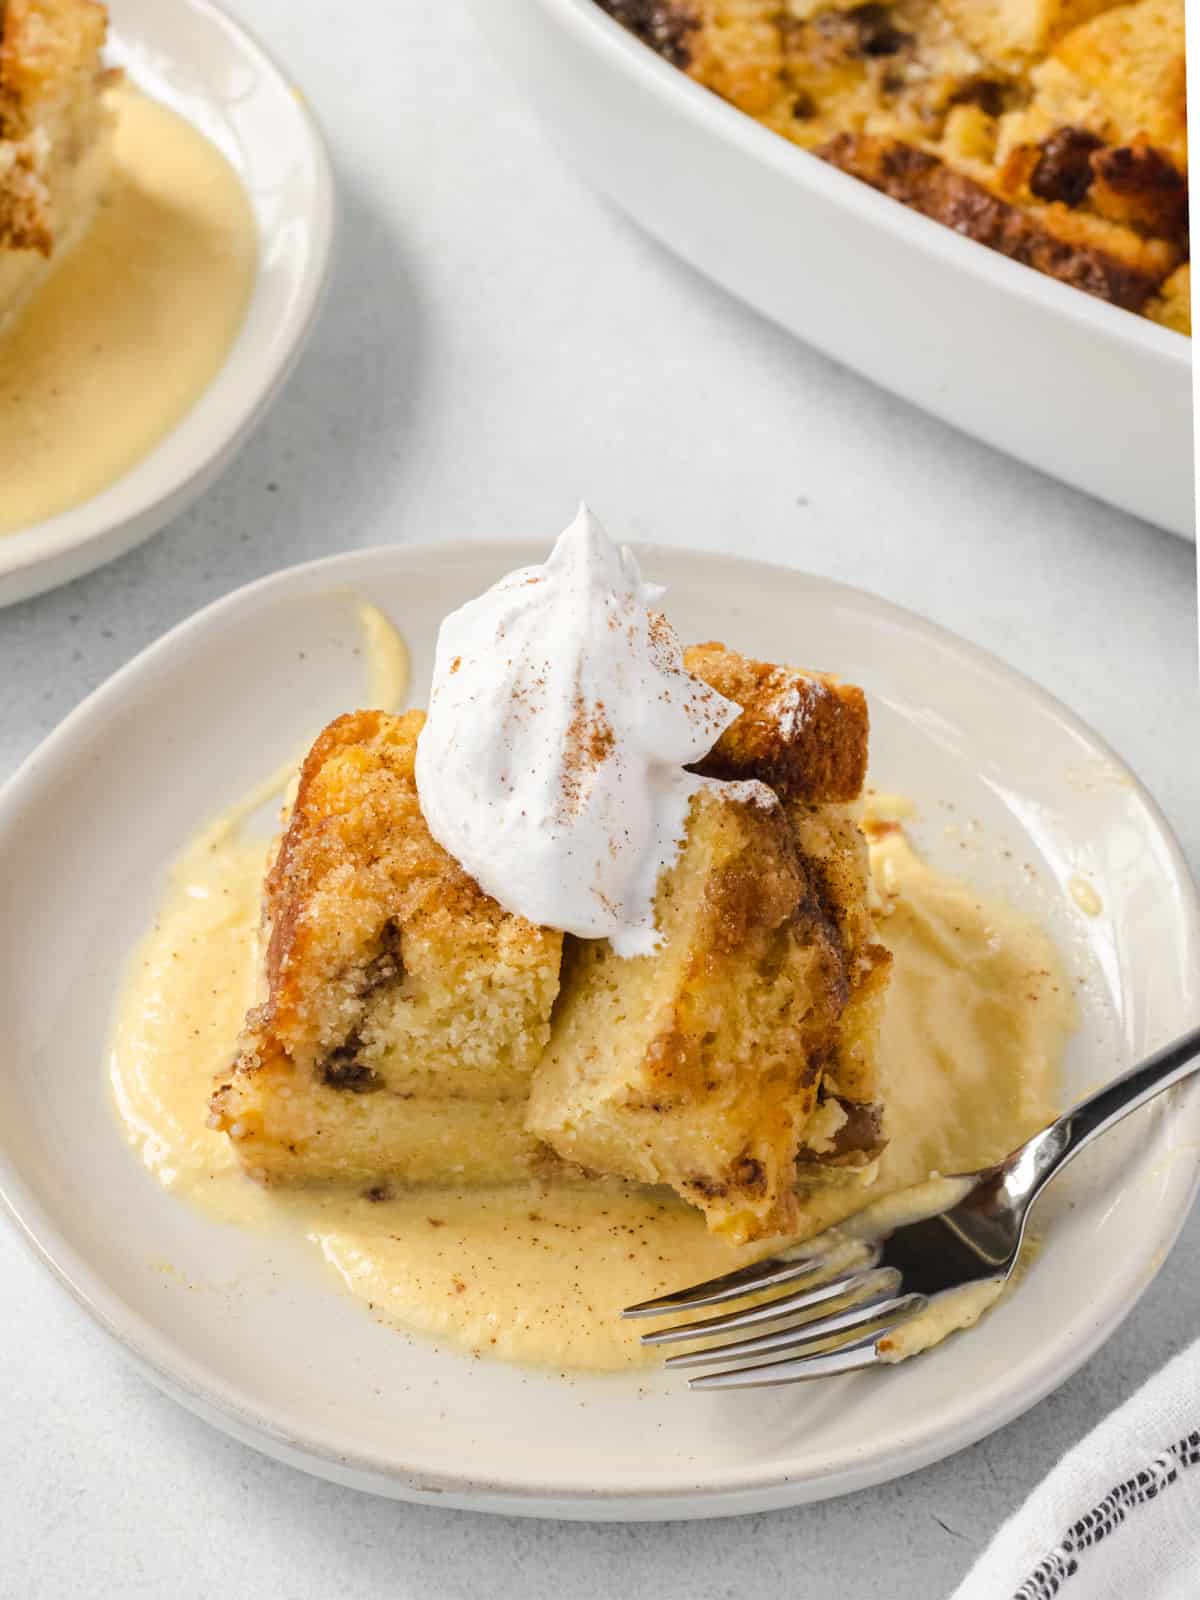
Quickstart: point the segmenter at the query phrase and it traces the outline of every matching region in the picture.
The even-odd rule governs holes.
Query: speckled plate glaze
[[[233,594],[175,629],[98,690],[42,745],[0,795],[0,1008],[7,1034],[0,1088],[0,1189],[17,1224],[55,1275],[163,1389],[225,1431],[298,1467],[378,1493],[449,1506],[574,1518],[680,1518],[765,1509],[850,1491],[908,1472],[971,1443],[1032,1405],[1085,1361],[1136,1303],[1168,1252],[1197,1188],[1200,1092],[1178,1090],[1080,1159],[1038,1213],[1046,1242],[1018,1291],[977,1329],[905,1367],[780,1391],[695,1395],[661,1373],[572,1378],[472,1359],[379,1326],[339,1288],[303,1241],[238,1231],[202,1216],[160,1189],[127,1148],[106,1100],[105,1041],[123,962],[157,905],[165,867],[198,823],[245,792],[323,723],[364,695],[356,599],[367,596],[393,618],[413,648],[415,703],[425,696],[439,618],[510,568],[544,558],[543,544],[449,545],[368,550],[289,570]],[[1182,1029],[1200,1013],[1200,905],[1180,853],[1153,801],[1104,744],[1046,692],[963,641],[875,597],[801,573],[714,555],[654,548],[641,551],[646,576],[667,583],[669,612],[681,632],[836,671],[864,685],[872,700],[874,781],[917,800],[916,842],[937,863],[1007,895],[1051,927],[1080,986],[1082,1025],[1067,1062],[1071,1090],[1087,1088]],[[1076,874],[1093,886],[1103,910],[1088,917],[1067,891]]]
[[[110,16],[108,59],[122,66],[140,87],[184,116],[212,140],[232,164],[249,196],[259,231],[259,268],[244,323],[220,371],[182,420],[153,450],[113,484],[77,507],[0,539],[0,606],[24,599],[89,572],[149,538],[206,490],[263,416],[296,362],[319,312],[330,264],[335,214],[333,179],[322,138],[301,97],[256,41],[208,0],[106,0]]]

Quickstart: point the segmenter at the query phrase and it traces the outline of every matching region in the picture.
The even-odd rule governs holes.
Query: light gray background
[[[95,685],[180,618],[245,581],[306,558],[376,542],[556,534],[583,494],[618,535],[742,551],[849,580],[919,610],[1006,658],[1058,693],[1107,737],[1149,783],[1200,867],[1194,550],[998,456],[877,391],[763,323],[663,253],[577,184],[494,67],[456,4],[382,0],[347,9],[312,0],[239,0],[234,9],[270,43],[310,100],[332,144],[344,209],[340,259],[327,311],[306,357],[268,422],[205,500],[146,547],[96,575],[0,615],[0,776],[6,773]],[[584,1526],[489,1519],[374,1500],[298,1475],[211,1431],[150,1389],[0,1226],[0,1595],[5,1600],[428,1596],[794,1596],[915,1600],[944,1595],[991,1533],[1065,1449],[1194,1334],[1200,1305],[1200,1216],[1124,1329],[1057,1395],[983,1444],[912,1478],[838,1502],[738,1521],[658,1526]]]

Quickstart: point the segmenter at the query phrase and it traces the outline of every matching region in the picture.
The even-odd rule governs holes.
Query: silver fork
[[[1045,1187],[1079,1152],[1129,1114],[1200,1069],[1200,1028],[1195,1028],[1073,1107],[993,1166],[890,1196],[880,1205],[884,1219],[874,1230],[860,1219],[730,1274],[625,1309],[624,1317],[648,1317],[697,1310],[792,1285],[787,1292],[746,1308],[654,1330],[641,1339],[650,1345],[711,1339],[738,1330],[787,1321],[763,1333],[668,1358],[668,1367],[687,1367],[753,1358],[750,1364],[690,1379],[690,1387],[707,1389],[770,1386],[850,1372],[881,1363],[885,1339],[937,1301],[974,1286],[994,1285],[997,1292],[1015,1269],[1030,1209]],[[912,1215],[888,1229],[885,1210],[902,1218],[906,1196],[916,1197]]]

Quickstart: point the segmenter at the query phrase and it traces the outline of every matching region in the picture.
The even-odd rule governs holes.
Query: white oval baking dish
[[[911,211],[787,142],[663,61],[588,0],[472,0],[480,26],[553,137],[584,177],[684,259],[802,339],[951,424],[1083,490],[1185,537],[1194,538],[1190,340],[1043,276]]]

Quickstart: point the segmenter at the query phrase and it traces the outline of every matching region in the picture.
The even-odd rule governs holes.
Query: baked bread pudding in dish
[[[1190,332],[1184,19],[1184,0],[872,0],[854,4],[806,0],[597,0],[598,4],[676,66],[772,130],[930,218],[1053,278],[1182,332]]]
[[[51,266],[87,229],[106,182],[114,118],[104,95],[111,76],[100,61],[107,28],[106,10],[95,0],[0,0],[0,332],[33,292]]]
[[[236,1062],[211,1099],[211,1125],[227,1133],[245,1170],[271,1184],[343,1181],[366,1187],[617,1178],[669,1188],[703,1212],[710,1230],[737,1243],[794,1231],[807,1187],[869,1179],[884,1142],[877,1061],[881,1004],[891,957],[873,938],[866,847],[855,809],[866,771],[868,715],[862,691],[829,678],[750,660],[713,643],[683,653],[634,566],[583,512],[545,565],[515,574],[444,623],[429,714],[352,713],[329,725],[309,753],[264,894],[265,999],[249,1016]]]

